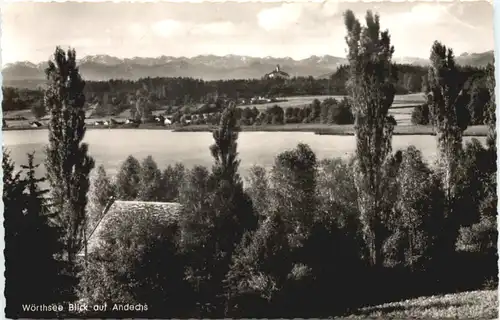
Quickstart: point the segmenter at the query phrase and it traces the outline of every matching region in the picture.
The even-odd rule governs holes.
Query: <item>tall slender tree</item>
[[[184,239],[194,239],[193,235],[201,234],[190,244],[192,260],[188,272],[188,277],[195,285],[199,303],[210,306],[208,310],[201,310],[203,315],[222,315],[225,298],[222,282],[229,268],[230,262],[236,246],[241,242],[244,233],[255,229],[257,224],[257,218],[254,214],[250,197],[244,192],[242,181],[238,173],[239,160],[237,150],[238,128],[235,103],[231,103],[222,114],[220,125],[213,133],[214,143],[210,148],[214,160],[214,164],[208,183],[209,195],[202,205],[193,207],[189,203],[185,206],[195,208],[184,213],[181,222]]]
[[[51,187],[51,198],[58,222],[64,231],[65,258],[70,262],[74,261],[75,255],[79,249],[85,228],[86,218],[87,192],[89,188],[89,175],[94,166],[94,160],[88,153],[88,145],[82,142],[86,132],[84,107],[85,97],[83,92],[85,84],[79,72],[76,61],[76,51],[71,49],[66,52],[58,46],[54,54],[53,61],[49,61],[46,73],[48,84],[44,99],[46,107],[50,115],[49,130],[49,144],[46,150],[46,162],[47,178]]]
[[[463,132],[468,124],[461,120],[459,113],[466,108],[462,101],[462,88],[460,82],[459,72],[455,62],[453,51],[436,40],[431,49],[430,61],[431,63],[428,72],[428,91],[427,96],[429,108],[437,136],[440,167],[442,171],[443,186],[448,203],[454,197],[455,191],[455,181],[458,164],[459,155],[462,149],[462,140]]]
[[[366,16],[366,27],[362,27],[352,11],[348,10],[344,16],[347,33],[348,57],[350,74],[347,86],[349,94],[352,99],[355,122],[356,150],[355,179],[358,196],[358,202],[363,233],[371,264],[375,265],[379,263],[380,248],[382,239],[377,235],[383,208],[383,195],[385,175],[384,164],[390,157],[392,149],[392,136],[394,125],[388,118],[388,111],[394,100],[395,90],[394,86],[391,82],[392,70],[391,60],[394,49],[391,45],[390,38],[388,31],[381,32],[379,17],[368,10]]]

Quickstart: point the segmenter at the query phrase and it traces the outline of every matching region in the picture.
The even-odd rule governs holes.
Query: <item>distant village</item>
[[[140,119],[140,117],[132,117],[122,120],[111,118],[107,120],[95,120],[89,124],[96,126],[137,126],[140,124],[149,123],[166,126],[177,124],[188,125],[192,123],[211,123],[214,117],[221,111],[217,109],[216,103],[198,105],[196,109],[188,113],[184,113],[179,117],[174,114],[183,107],[171,108],[168,106],[157,106],[157,110],[152,110],[147,117]],[[240,98],[235,101],[237,106],[249,106],[277,102],[283,102],[283,100],[279,100],[273,97],[261,96],[255,96],[249,99]],[[290,75],[282,70],[278,64],[274,70],[264,75],[262,79],[273,80],[290,80]],[[95,115],[95,110],[107,103],[107,96],[105,96],[102,101],[88,106],[86,114],[86,119],[101,118]],[[215,98],[225,105],[228,99],[226,95],[220,95]],[[204,108],[210,110],[214,110],[214,112],[199,112]],[[33,122],[33,126],[42,125],[38,122]]]

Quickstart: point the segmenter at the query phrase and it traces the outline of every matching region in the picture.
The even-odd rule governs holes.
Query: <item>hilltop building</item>
[[[264,76],[265,79],[289,79],[290,77],[291,76],[287,73],[281,70],[279,64],[278,66],[277,64],[276,69],[269,73]]]

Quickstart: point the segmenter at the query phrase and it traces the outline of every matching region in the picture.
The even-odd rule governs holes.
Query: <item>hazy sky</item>
[[[437,40],[454,49],[456,54],[492,50],[494,46],[493,29],[493,8],[490,2],[465,2],[443,3],[415,2],[330,2],[319,3],[123,3],[79,3],[75,2],[49,3],[11,3],[2,5],[2,53],[3,63],[26,60],[36,62],[48,60],[56,45],[75,47],[78,57],[93,54],[105,54],[121,57],[148,56],[195,56],[200,54],[266,56],[304,58],[313,55],[324,55],[345,56],[345,31],[342,14],[347,9],[352,9],[363,21],[366,10],[370,9],[380,14],[382,27],[389,29],[395,49],[395,56],[428,57],[432,41]]]

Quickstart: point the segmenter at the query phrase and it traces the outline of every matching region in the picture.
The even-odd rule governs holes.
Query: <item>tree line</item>
[[[487,116],[489,104],[492,98],[489,88],[489,76],[493,73],[494,66],[490,63],[486,68],[478,70],[477,72],[471,72],[465,77],[459,78],[457,81],[462,90],[455,103],[458,117],[460,122],[472,125],[482,125],[487,124]],[[416,125],[432,125],[435,121],[427,100],[427,102],[414,108],[411,119],[412,123]],[[430,89],[427,85],[424,91],[429,98]]]
[[[348,65],[341,65],[331,75],[320,79],[311,77],[294,77],[289,80],[269,79],[255,79],[204,81],[199,79],[187,78],[143,78],[136,81],[114,79],[107,81],[87,81],[84,92],[89,103],[98,101],[102,103],[109,104],[109,108],[123,110],[131,107],[137,91],[147,89],[148,99],[158,105],[165,105],[178,106],[196,103],[207,103],[215,97],[220,96],[235,100],[242,99],[249,99],[256,96],[269,96],[273,97],[309,95],[347,95],[345,84],[348,77]],[[393,63],[392,65],[395,71],[392,75],[397,94],[403,94],[421,92],[425,91],[425,85],[427,81],[427,68],[419,66]],[[38,90],[7,87],[3,87],[3,98],[2,105],[4,111],[28,109],[34,104],[43,104],[43,89]],[[476,74],[484,73],[481,68],[465,67],[460,67],[461,73],[467,79]],[[112,112],[117,110],[107,110]]]
[[[355,118],[356,149],[351,158],[319,160],[309,146],[303,144],[277,155],[270,171],[255,165],[245,185],[239,175],[238,137],[239,127],[234,102],[223,110],[209,150],[213,158],[213,167],[184,168],[181,164],[168,167],[162,172],[150,156],[140,162],[132,157],[126,159],[116,177],[111,180],[100,166],[96,178],[91,183],[89,175],[95,164],[82,140],[85,134],[83,81],[79,75],[74,51],[65,52],[58,48],[47,72],[49,85],[45,100],[51,115],[46,163],[50,197],[45,198],[37,187],[32,158],[28,158],[27,174],[24,179],[14,172],[12,162],[4,157],[4,197],[6,229],[6,283],[7,317],[35,317],[33,313],[22,313],[21,303],[56,303],[67,302],[148,304],[148,311],[88,314],[84,316],[210,318],[233,317],[323,317],[343,314],[363,306],[415,296],[479,288],[486,283],[497,285],[497,260],[496,127],[493,72],[488,72],[487,85],[490,95],[486,115],[489,131],[486,147],[475,139],[463,146],[461,137],[467,125],[459,120],[456,102],[462,91],[452,50],[437,42],[432,46],[428,74],[428,103],[438,138],[438,162],[432,166],[424,162],[421,152],[413,146],[392,152],[393,120],[387,115],[396,91],[391,60],[394,51],[388,31],[381,31],[379,17],[367,11],[365,28],[350,10],[344,16],[347,36],[349,68],[346,87],[352,100],[352,111]],[[111,223],[102,234],[103,243],[82,263],[74,256],[85,238],[86,230],[94,225],[110,195],[122,200],[177,201],[183,205],[177,222],[165,224],[155,215],[138,217],[134,212],[122,212],[119,223]]]
[[[243,125],[281,125],[289,123],[305,123],[344,124],[354,124],[354,116],[352,112],[351,102],[348,98],[344,98],[340,101],[333,98],[328,98],[322,101],[315,99],[309,104],[302,106],[284,108],[277,104],[260,110],[255,107],[246,107],[236,108],[234,112],[238,124]],[[221,115],[227,104],[219,99],[215,104],[205,105],[196,110],[185,108],[174,113],[171,118],[173,123],[203,125],[203,124],[216,125],[220,122]]]

